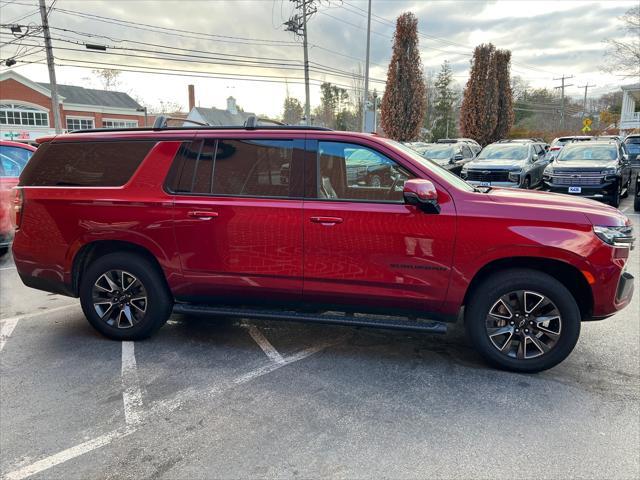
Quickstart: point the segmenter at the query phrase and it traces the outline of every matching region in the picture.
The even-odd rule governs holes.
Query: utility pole
[[[584,88],[584,96],[582,114],[581,119],[584,119],[586,112],[587,98],[587,94],[588,88],[593,87],[595,87],[595,85],[590,85],[588,83],[583,86],[578,86],[578,88]]]
[[[47,64],[49,73],[51,97],[55,131],[58,134],[62,133],[62,127],[61,122],[59,101],[57,85],[55,72],[53,52],[48,21],[48,11],[44,0],[39,0],[39,5],[42,23],[43,33],[45,45]]]
[[[366,117],[368,98],[369,71],[370,51],[371,18],[372,4],[372,0],[368,0],[368,5],[367,29],[366,52],[365,69],[364,76],[365,74],[364,85],[364,95],[362,109],[362,120],[361,131],[364,132],[366,124]]]
[[[573,76],[566,77],[564,74],[561,78],[554,78],[553,81],[560,80],[562,85],[554,87],[556,89],[561,88],[561,115],[560,128],[564,130],[565,122],[565,88],[574,85],[569,83],[569,85],[565,84],[565,80],[573,78]]]
[[[307,23],[310,17],[317,12],[317,8],[315,4],[315,0],[289,0],[296,5],[296,9],[302,11],[302,14],[294,14],[288,21],[284,23],[285,31],[291,31],[297,36],[303,38],[304,60],[305,90],[305,124],[310,125],[310,94],[309,75],[308,46]]]

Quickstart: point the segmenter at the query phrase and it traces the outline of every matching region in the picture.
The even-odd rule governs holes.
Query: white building
[[[640,83],[637,84],[625,85],[621,87],[623,91],[623,96],[620,123],[620,134],[625,135],[636,129],[640,130],[640,111],[637,111],[636,106],[637,102],[640,106]]]

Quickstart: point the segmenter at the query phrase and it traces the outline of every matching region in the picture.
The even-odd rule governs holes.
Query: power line
[[[559,80],[561,81],[561,85],[553,88],[557,89],[561,89],[561,107],[560,128],[564,130],[565,124],[565,88],[574,84],[565,85],[565,80],[573,78],[573,76],[566,77],[564,74],[562,77],[553,79],[554,81]]]

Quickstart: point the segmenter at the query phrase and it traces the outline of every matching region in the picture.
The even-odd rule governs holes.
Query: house
[[[242,126],[250,116],[255,116],[255,114],[241,111],[237,107],[235,98],[231,96],[227,98],[227,106],[226,110],[213,108],[198,107],[191,105],[191,95],[190,97],[190,111],[187,117],[187,120],[214,125]]]
[[[623,95],[620,121],[619,126],[621,135],[627,134],[634,130],[640,130],[640,83],[627,85],[622,86]]]
[[[50,85],[47,83],[35,82],[13,71],[0,74],[0,139],[32,140],[42,136],[55,134]],[[93,128],[124,128],[144,126],[145,115],[143,107],[126,93],[87,88],[68,85],[58,85],[59,105],[63,131]]]

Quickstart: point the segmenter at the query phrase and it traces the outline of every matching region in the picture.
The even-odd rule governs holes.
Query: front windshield
[[[423,165],[458,188],[468,191],[474,191],[474,187],[473,187],[459,177],[432,161],[422,156],[418,153],[410,148],[398,142],[389,139],[385,139],[386,142],[397,148],[417,162]]]
[[[616,160],[617,158],[617,148],[613,145],[568,145],[564,147],[556,161],[595,160],[603,161]]]
[[[510,160],[524,160],[528,154],[528,146],[524,145],[505,145],[493,144],[486,147],[481,151],[476,160],[497,160],[501,159]]]
[[[436,145],[425,148],[421,153],[423,156],[429,159],[435,160],[444,159],[449,160],[452,156],[452,147],[448,145]]]

